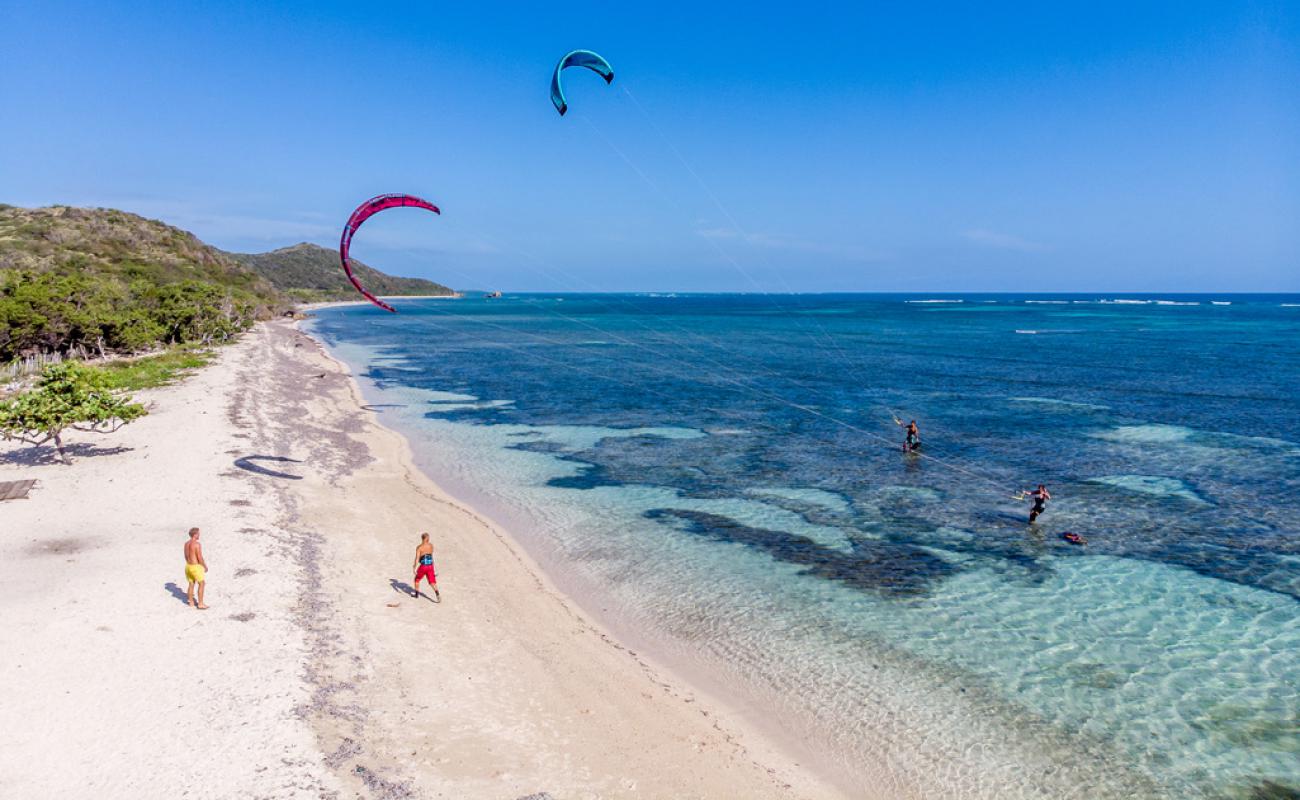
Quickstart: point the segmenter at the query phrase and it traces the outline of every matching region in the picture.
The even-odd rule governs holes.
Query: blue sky
[[[44,2],[0,2],[0,203],[112,206],[163,219],[231,251],[259,251],[307,240],[333,247],[350,209],[374,193],[409,191],[441,205],[443,218],[398,209],[370,220],[354,242],[354,255],[386,271],[430,277],[455,286],[530,290],[1299,291],[1300,285],[1300,14],[1295,3],[988,3],[901,9],[899,4],[585,4]],[[598,50],[616,67],[613,87],[587,72],[569,78],[570,114],[560,119],[548,101],[549,72],[560,55],[576,46]]]

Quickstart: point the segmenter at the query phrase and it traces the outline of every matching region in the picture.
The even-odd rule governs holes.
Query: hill
[[[80,271],[114,276],[126,281],[143,280],[159,285],[194,280],[208,282],[245,292],[262,300],[268,309],[283,304],[273,285],[219,249],[205,244],[189,232],[131,213],[111,209],[58,206],[30,209],[0,205],[0,269],[38,273]]]
[[[0,205],[0,361],[36,353],[90,351],[136,352],[171,343],[224,341],[253,323],[290,307],[288,298],[265,279],[225,253],[200,241],[192,233],[124,211],[60,206],[32,209]]]
[[[357,299],[359,296],[342,269],[336,251],[308,243],[302,243],[261,254],[228,254],[233,258],[265,278],[273,285],[298,300],[308,302]],[[390,276],[353,259],[353,268],[362,284],[370,291],[378,296],[423,295],[447,296],[457,294],[447,287],[429,280]]]

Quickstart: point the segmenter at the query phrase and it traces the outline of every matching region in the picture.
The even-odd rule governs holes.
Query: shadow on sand
[[[189,601],[185,590],[181,589],[175,582],[168,582],[164,584],[164,588],[174,597],[182,603],[188,605]]]
[[[390,587],[396,592],[403,595],[408,598],[412,598],[414,590],[410,584],[395,578],[390,578]],[[431,602],[439,602],[432,597],[427,591],[420,593],[423,597]]]
[[[233,463],[236,467],[253,473],[270,477],[293,480],[302,480],[301,476],[274,470],[252,463],[256,461],[265,461],[281,463],[304,463],[300,460],[281,456],[259,455],[251,455],[236,459]]]
[[[0,454],[0,463],[7,463],[23,466],[41,466],[61,463],[56,449],[52,446],[43,445],[27,447],[8,453]],[[74,461],[80,458],[116,455],[131,451],[135,448],[121,446],[103,447],[88,443],[73,443],[65,446],[64,450],[70,460]]]

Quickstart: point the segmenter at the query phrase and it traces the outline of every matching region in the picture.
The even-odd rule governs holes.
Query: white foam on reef
[[[1102,299],[1095,302],[1102,304],[1138,305],[1143,305],[1150,304],[1154,301],[1141,299]]]
[[[1063,400],[1052,398],[1034,397],[1010,397],[1011,402],[1037,405],[1049,410],[1084,410],[1095,411],[1109,410],[1109,406],[1083,402]]]
[[[1199,302],[1189,301],[1157,300],[1156,300],[1154,304],[1164,306],[1197,306],[1201,304]]]
[[[909,300],[903,302],[913,304],[955,304],[964,303],[965,301],[961,299],[927,299],[925,300]]]
[[[1300,307],[1300,304],[1294,303],[1282,303],[1279,307]]]
[[[1107,431],[1092,433],[1093,437],[1113,442],[1139,444],[1165,444],[1185,442],[1196,432],[1192,429],[1182,426],[1158,424],[1119,426]]]
[[[1025,300],[1024,304],[1069,304],[1070,301],[1064,300]]]
[[[1221,306],[1227,306],[1232,304],[1231,301],[1210,301],[1212,305]]]
[[[821,489],[809,488],[766,487],[749,489],[748,494],[791,500],[799,503],[818,506],[839,513],[848,513],[851,508],[849,503],[841,495]]]
[[[1103,484],[1138,493],[1162,497],[1175,497],[1201,504],[1209,504],[1181,480],[1172,477],[1132,474],[1122,474],[1088,478],[1088,482]]]

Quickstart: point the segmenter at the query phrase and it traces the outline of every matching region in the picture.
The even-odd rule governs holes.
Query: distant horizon
[[[828,295],[898,295],[970,296],[985,295],[1014,295],[1032,297],[1063,296],[1086,296],[1098,294],[1120,294],[1139,297],[1172,295],[1192,297],[1225,296],[1300,296],[1300,290],[1224,290],[1098,289],[1046,290],[1029,292],[1018,290],[980,289],[975,290],[875,289],[800,290],[790,289],[767,290],[739,289],[698,290],[663,288],[587,289],[555,288],[551,289],[473,288],[458,288],[437,276],[435,268],[426,275],[407,275],[391,271],[362,260],[365,265],[397,278],[422,278],[439,283],[458,293],[471,293],[497,291],[513,294],[560,295],[604,294],[609,295],[628,294],[727,295]],[[218,246],[193,231],[185,231],[200,238],[204,243],[223,251],[237,255],[256,255],[306,245],[314,246],[334,252],[338,250],[337,243],[329,244],[303,239],[284,245],[268,245],[267,249],[240,251]],[[101,206],[80,206],[55,202],[30,208],[90,208],[131,213],[146,218],[150,217],[132,209]],[[23,207],[0,199],[0,205]],[[411,297],[402,295],[379,295],[383,297]]]
[[[615,291],[572,291],[562,290],[546,291],[475,288],[462,289],[454,288],[455,292],[486,292],[493,291],[521,295],[569,295],[640,294],[666,294],[696,296],[732,295],[753,296],[779,295],[802,296],[808,295],[831,296],[852,296],[856,295],[962,297],[977,296],[1072,297],[1092,296],[1101,294],[1143,298],[1147,297],[1164,298],[1169,296],[1182,297],[1255,297],[1300,296],[1300,292],[1275,291],[1271,292],[1184,292],[1176,291],[1162,292],[1156,291],[1130,292],[1119,290],[1052,292],[986,291],[952,292],[848,290],[842,291],[788,291],[770,292],[748,291],[621,290]],[[394,298],[402,295],[389,295]]]
[[[925,292],[930,285],[985,292],[1016,286],[1059,292],[1096,291],[1300,292],[1300,8],[1292,4],[1184,4],[1176,13],[1115,2],[1070,6],[994,2],[974,8],[868,8],[846,3],[814,8],[628,6],[364,7],[332,0],[225,4],[201,10],[149,0],[126,5],[53,0],[8,8],[0,49],[4,106],[14,123],[0,128],[0,174],[6,196],[16,204],[114,207],[175,225],[228,252],[265,252],[283,238],[331,246],[352,209],[374,194],[412,192],[440,206],[441,218],[396,209],[374,217],[353,241],[353,256],[389,274],[533,290],[742,292]],[[598,51],[614,66],[611,85],[581,69],[567,81],[569,113],[558,116],[547,91],[558,56],[578,46]]]

